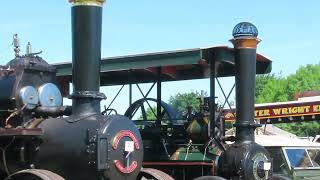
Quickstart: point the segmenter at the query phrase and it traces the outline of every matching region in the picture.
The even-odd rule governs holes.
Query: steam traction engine
[[[161,102],[161,106],[165,111],[166,115],[162,110],[156,114],[157,118],[152,124],[148,121],[135,120],[136,125],[140,127],[140,132],[143,140],[144,148],[144,156],[143,167],[155,168],[163,171],[178,179],[193,179],[202,180],[206,179],[219,180],[224,178],[235,180],[241,179],[252,180],[261,180],[272,179],[272,160],[265,149],[254,142],[254,133],[255,129],[258,125],[254,123],[254,100],[255,78],[256,73],[267,73],[270,68],[269,60],[256,53],[257,44],[260,40],[257,37],[258,33],[257,29],[253,24],[246,22],[242,22],[235,26],[233,33],[234,38],[230,40],[234,44],[234,48],[222,47],[215,47],[204,49],[200,49],[185,51],[185,54],[192,54],[193,56],[183,55],[183,51],[176,52],[176,56],[167,55],[167,59],[163,58],[161,63],[168,59],[173,59],[177,57],[190,60],[195,56],[193,63],[183,61],[177,62],[173,65],[161,65],[162,70],[175,69],[174,76],[176,80],[186,79],[191,76],[195,79],[200,78],[210,78],[210,96],[207,100],[207,103],[201,103],[201,112],[189,116],[185,119],[176,119],[167,106]],[[223,137],[223,128],[219,128],[218,121],[220,116],[215,107],[215,78],[225,76],[235,76],[236,102],[236,121],[234,125],[236,129],[236,133],[235,137],[229,138]],[[137,103],[139,104],[141,100],[147,101],[146,97],[133,103],[125,114],[131,119]],[[180,73],[180,63],[184,63],[182,72],[188,75]],[[142,117],[147,116],[143,114],[143,105],[141,106]],[[168,79],[162,76],[163,81]],[[157,96],[157,105],[160,102]],[[204,71],[199,71],[204,66]],[[202,75],[209,71],[208,75]],[[168,119],[163,117],[171,117]],[[231,144],[226,142],[234,142]]]
[[[256,126],[253,121],[254,93],[256,66],[256,47],[259,41],[257,29],[251,23],[240,23],[234,29],[232,42],[235,48],[221,49],[228,52],[228,56],[234,59],[234,67],[231,71],[235,71],[236,81],[236,98],[237,104],[236,131],[235,144],[222,146],[215,130],[216,117],[213,109],[214,99],[214,82],[216,65],[213,57],[218,58],[215,49],[208,54],[207,63],[210,67],[211,95],[209,102],[209,123],[202,124],[200,130],[195,131],[193,125],[197,124],[194,118],[186,130],[177,124],[171,123],[169,128],[164,128],[156,132],[161,123],[151,127],[138,130],[133,122],[126,116],[115,115],[111,116],[101,115],[100,101],[105,98],[104,94],[99,92],[100,81],[101,31],[102,7],[104,0],[69,0],[72,4],[72,73],[73,93],[69,96],[72,100],[72,106],[63,106],[61,93],[56,78],[56,71],[55,67],[47,63],[36,53],[32,53],[30,45],[26,55],[19,55],[19,42],[15,36],[15,47],[16,57],[7,64],[0,67],[0,148],[2,155],[0,169],[0,179],[20,180],[39,179],[60,180],[64,179],[73,180],[134,179],[139,178],[172,179],[168,174],[155,169],[142,168],[142,164],[146,167],[157,167],[164,165],[170,168],[159,168],[173,176],[178,178],[183,176],[162,161],[162,154],[155,154],[155,151],[150,151],[149,147],[161,147],[154,143],[154,138],[159,141],[158,134],[168,137],[162,144],[168,155],[168,148],[178,145],[178,140],[186,141],[188,137],[194,142],[207,146],[199,150],[205,150],[203,161],[209,161],[216,169],[208,170],[202,175],[210,175],[199,179],[230,179],[263,180],[272,178],[271,160],[265,149],[255,143],[253,133]],[[181,157],[186,158],[191,147],[196,147],[190,142],[186,148],[181,147],[174,149],[173,154],[164,158],[172,160],[178,165],[177,169],[185,168]],[[215,146],[221,146],[222,151],[218,153],[206,148]],[[175,139],[173,134],[182,134],[187,133],[182,139]],[[140,133],[144,134],[143,144]],[[144,148],[148,148],[144,156]],[[146,134],[151,140],[147,139]]]
[[[70,180],[117,179],[135,179],[141,168],[143,153],[143,148],[139,132],[131,120],[124,116],[102,116],[100,109],[100,100],[106,98],[104,94],[99,92],[99,76],[100,66],[102,5],[105,0],[73,0],[72,3],[73,77],[74,92],[70,97],[72,101],[72,107],[62,106],[62,97],[56,81],[55,68],[36,55],[30,52],[23,56],[19,55],[19,44],[16,38],[16,57],[5,66],[1,66],[0,77],[0,116],[1,120],[0,137],[0,148],[2,155],[0,170],[0,179],[51,179],[58,180],[64,178]]]

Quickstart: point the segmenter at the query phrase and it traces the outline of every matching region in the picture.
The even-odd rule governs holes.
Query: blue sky
[[[160,0],[108,0],[104,7],[103,24],[102,57],[161,51],[221,45],[231,45],[228,41],[231,37],[232,28],[239,22],[246,21],[254,23],[259,30],[259,36],[262,41],[258,48],[258,52],[263,54],[273,60],[273,72],[278,74],[287,75],[294,72],[301,65],[320,63],[320,59],[318,42],[320,42],[320,10],[320,1],[315,0],[301,1],[284,0],[280,1],[271,0],[267,1],[237,1],[227,0],[223,1],[205,0]],[[10,45],[13,33],[18,33],[21,39],[22,52],[25,52],[25,46],[29,40],[32,44],[34,51],[43,50],[42,57],[51,63],[71,60],[71,38],[70,15],[70,4],[65,0],[18,0],[16,1],[6,1],[2,2],[0,10],[0,64],[4,64],[9,60],[13,58],[14,54]],[[164,95],[165,99],[179,91],[186,92],[192,90],[208,90],[208,81],[204,80],[197,82],[183,82],[169,88],[169,92]],[[114,89],[104,92],[109,96],[114,95]],[[229,88],[231,83],[226,83]]]

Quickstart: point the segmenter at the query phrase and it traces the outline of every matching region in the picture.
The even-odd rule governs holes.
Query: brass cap
[[[102,6],[105,1],[106,0],[70,0],[68,1],[74,5],[89,5],[98,6]]]
[[[234,38],[230,40],[233,44],[235,48],[257,48],[257,45],[261,40],[257,38],[258,34],[258,29],[252,23],[246,22],[240,22],[242,23],[238,23],[234,28],[232,34]]]
[[[234,47],[239,49],[240,48],[257,48],[258,43],[261,41],[261,40],[255,37],[236,37],[238,38],[234,38],[230,40],[233,43]]]

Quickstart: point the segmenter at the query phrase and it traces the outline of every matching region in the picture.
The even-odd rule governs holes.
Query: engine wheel
[[[41,169],[28,169],[20,171],[19,171],[7,177],[5,180],[41,180],[65,180],[65,179],[58,175],[50,171]]]
[[[202,177],[198,177],[192,180],[225,180],[227,179],[217,176],[200,176]]]
[[[282,176],[277,175],[273,175],[272,180],[290,180],[290,178]]]
[[[174,180],[171,176],[162,171],[156,169],[150,168],[142,168],[137,178],[137,180]]]
[[[150,103],[151,102],[157,102],[157,100],[153,98],[145,98],[141,99],[140,99],[131,104],[130,106],[127,110],[124,115],[128,117],[131,120],[140,108],[142,115],[144,121],[150,120],[152,119],[148,119],[146,110],[147,111],[146,107],[149,107]],[[176,119],[176,114],[177,114],[173,108],[168,104],[162,101],[161,102],[161,111],[162,109],[161,116],[156,118],[158,119],[156,120],[161,120],[159,121],[166,120],[171,121],[175,119]],[[156,110],[154,113],[156,114]]]

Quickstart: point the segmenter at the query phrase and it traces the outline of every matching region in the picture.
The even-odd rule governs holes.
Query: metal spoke
[[[157,118],[157,116],[153,109],[152,108],[152,107],[148,101],[147,102],[147,97],[151,91],[155,84],[154,82],[153,84],[145,96],[141,89],[139,85],[137,84],[136,84],[139,90],[142,95],[144,100],[145,100],[145,103],[146,101],[148,105],[155,117]]]
[[[147,97],[148,97],[149,94],[155,85],[156,83],[155,81],[149,89],[147,93],[146,94],[145,96],[141,89],[139,85],[137,83],[136,85],[138,88],[140,92],[144,99]]]
[[[143,102],[141,106],[141,111],[143,119],[146,120],[147,120],[147,115]]]
[[[157,116],[152,107],[148,101],[146,101],[149,107],[156,118],[157,120]]]
[[[229,109],[233,109],[232,108],[228,100],[232,92],[235,87],[235,84],[234,84],[229,93],[228,96],[227,96],[223,106],[224,108],[224,105],[228,102]]]
[[[166,112],[164,109],[161,113],[161,117],[160,115],[159,119],[163,119],[164,116]]]
[[[232,108],[229,102],[229,100],[230,96],[233,91],[235,87],[235,82],[233,85],[227,96],[226,96],[222,87],[217,77],[216,79],[217,81],[221,91],[222,91],[223,95],[225,99],[223,104],[222,107],[224,107],[227,102],[230,110],[232,109]],[[222,113],[222,111],[219,111],[219,113],[216,120],[219,118],[220,118],[220,117]]]
[[[217,81],[221,91],[222,91],[222,93],[225,99],[225,101],[222,107],[224,107],[226,103],[227,103],[230,109],[231,109],[231,106],[228,100],[232,92],[235,87],[235,84],[233,84],[233,86],[229,92],[228,96],[226,96],[226,95],[218,78],[216,78]]]
[[[122,86],[119,91],[118,91],[116,95],[110,103],[107,108],[108,110],[110,107],[118,96],[122,90],[124,86],[123,84]]]

